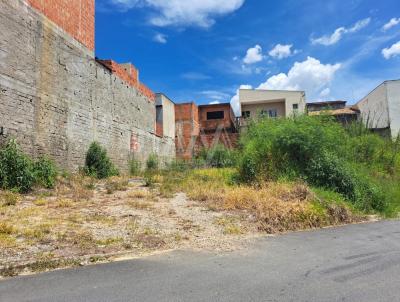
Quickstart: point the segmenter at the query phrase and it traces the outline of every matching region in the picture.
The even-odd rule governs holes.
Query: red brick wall
[[[193,103],[187,103],[183,104],[176,104],[175,107],[176,134],[176,153],[177,157],[183,159],[187,160],[193,157],[197,139],[199,135],[199,122],[198,107]]]
[[[222,144],[228,148],[235,148],[237,145],[239,134],[237,133],[232,133],[232,129],[233,125],[231,119],[232,114],[230,104],[225,104],[209,106],[201,106],[197,107],[194,103],[186,103],[184,104],[175,104],[176,130],[176,154],[178,158],[189,160],[193,158],[193,156],[203,148],[209,149],[213,147],[217,144]],[[207,112],[212,111],[220,111],[224,110],[224,119],[220,120],[207,121]]]
[[[163,127],[162,123],[160,123],[156,122],[156,135],[160,137],[163,137]]]
[[[211,105],[199,106],[199,112],[200,128],[203,130],[214,130],[218,128],[229,128],[233,127],[232,120],[231,112],[231,108],[230,104],[218,104],[214,105]],[[207,120],[207,113],[209,112],[213,112],[215,111],[224,111],[224,119],[212,120]]]
[[[39,11],[65,31],[78,41],[84,45],[90,50],[94,51],[95,41],[94,35],[95,29],[95,0],[27,0],[30,5]]]
[[[223,131],[220,133],[211,133],[207,134],[205,133],[201,133],[196,141],[195,150],[195,152],[199,152],[202,148],[208,149],[212,148],[219,144],[223,144],[226,148],[231,149],[236,147],[239,139],[239,135],[238,133],[234,133],[227,131]]]
[[[155,93],[149,88],[145,85],[139,81],[138,71],[133,65],[129,63],[125,64],[119,64],[112,60],[96,60],[100,63],[107,67],[113,73],[129,85],[136,88],[145,96],[154,102],[155,100]]]

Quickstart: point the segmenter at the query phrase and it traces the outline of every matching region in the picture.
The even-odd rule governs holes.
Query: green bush
[[[158,158],[156,154],[150,154],[146,162],[146,166],[147,170],[152,170],[152,171],[160,169],[159,168],[159,162]]]
[[[108,157],[107,152],[99,143],[93,142],[90,146],[88,150],[86,155],[85,166],[85,170],[88,175],[96,177],[100,179],[111,177],[119,174],[119,172]]]
[[[287,119],[263,119],[250,125],[246,133],[242,136],[240,143],[242,154],[238,162],[238,168],[239,180],[243,182],[255,182],[282,179],[304,179],[311,185],[334,191],[340,194],[358,208],[367,211],[378,211],[383,212],[389,203],[393,202],[379,183],[377,176],[393,179],[393,175],[388,174],[389,168],[395,172],[398,159],[398,149],[393,141],[388,140],[366,131],[359,125],[353,127],[351,132],[327,116],[317,117],[300,116]]]
[[[33,170],[35,182],[36,184],[46,188],[54,188],[56,180],[58,173],[57,169],[53,161],[52,161],[46,157],[41,157],[35,162],[33,166]]]
[[[167,164],[166,169],[166,170],[176,172],[182,172],[187,171],[190,167],[190,163],[186,161],[180,159],[176,159]]]
[[[33,163],[31,159],[22,152],[19,148],[15,140],[10,140],[0,151],[0,187],[3,189],[15,190],[24,193],[29,191],[34,183]]]
[[[213,167],[220,168],[231,167],[236,164],[236,154],[234,151],[230,150],[223,145],[218,143],[214,148],[208,149],[202,148],[196,158],[204,161],[208,167]]]
[[[136,176],[140,175],[141,171],[141,162],[137,160],[133,159],[130,159],[128,165],[129,163],[129,172],[131,176]]]

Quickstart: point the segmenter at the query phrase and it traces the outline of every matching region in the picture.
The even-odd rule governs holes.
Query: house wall
[[[390,126],[391,134],[393,138],[397,137],[400,133],[400,80],[396,80],[398,81],[388,81],[386,85],[387,85],[387,90],[388,104],[389,114]]]
[[[298,104],[298,113],[304,113],[306,106],[305,97],[305,93],[301,91],[288,91],[266,90],[242,89],[239,92],[239,98],[241,106],[248,105],[247,103],[257,102],[258,103],[266,103],[275,102],[283,100],[285,101],[285,116],[290,116],[294,114],[293,108],[293,104]],[[241,111],[245,111],[242,108]]]
[[[195,153],[195,149],[196,141],[200,133],[199,120],[198,107],[193,103],[186,103],[182,104],[175,104],[176,135],[175,141],[176,147],[176,157],[187,160],[192,159]]]
[[[232,122],[232,110],[230,104],[220,104],[216,105],[211,105],[199,106],[199,114],[200,128],[205,131],[210,130],[214,130],[218,128],[231,128],[233,127]],[[207,113],[210,112],[214,112],[216,111],[223,111],[224,113],[224,118],[222,119],[211,120],[207,120]]]
[[[382,83],[365,97],[357,103],[357,105],[360,111],[360,115],[363,122],[367,123],[369,128],[378,129],[385,129],[390,127],[389,108],[388,103],[387,92],[387,88],[386,83]]]
[[[156,99],[156,105],[158,106],[162,106],[162,121],[163,135],[170,138],[175,139],[175,105],[169,98],[162,94],[157,94]]]
[[[276,109],[279,117],[285,117],[286,115],[286,108],[284,100],[279,102],[268,103],[262,104],[242,104],[242,112],[246,111],[250,111],[250,118],[254,118],[259,116],[260,112],[263,110],[269,110]]]
[[[84,46],[23,1],[19,0],[0,1],[0,125],[5,131],[0,137],[2,141],[14,136],[24,150],[35,157],[46,154],[53,158],[61,167],[71,170],[75,170],[84,164],[85,154],[91,142],[95,140],[101,143],[107,150],[113,162],[122,170],[127,170],[127,160],[132,156],[144,162],[150,153],[157,153],[162,160],[169,160],[175,157],[175,147],[174,140],[170,138],[160,138],[155,136],[155,103],[148,97],[136,88],[131,86],[103,65],[97,62]]]

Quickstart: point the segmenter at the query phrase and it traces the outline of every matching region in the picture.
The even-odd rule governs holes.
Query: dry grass
[[[8,269],[1,266],[8,264],[32,261],[39,264],[32,270],[41,270],[65,265],[70,263],[70,259],[86,255],[109,254],[129,250],[136,253],[141,253],[142,249],[148,250],[162,248],[166,245],[162,237],[153,227],[155,222],[151,213],[154,209],[155,193],[143,188],[138,188],[138,185],[130,186],[126,177],[114,177],[108,180],[98,180],[80,175],[73,175],[68,177],[60,177],[54,191],[38,189],[27,195],[21,195],[10,192],[0,192],[1,199],[0,210],[0,274],[8,274]],[[111,196],[106,193],[111,188],[120,192]],[[142,222],[140,217],[145,215],[150,217]]]
[[[149,192],[144,190],[136,190],[128,193],[128,197],[136,199],[145,199],[153,197],[151,196],[153,195]]]
[[[174,183],[168,182],[160,188],[171,194],[178,192],[185,192],[191,199],[202,202],[211,210],[218,211],[238,211],[250,214],[259,229],[268,233],[272,233],[320,227],[333,224],[348,223],[358,219],[357,215],[353,215],[349,207],[342,203],[320,203],[317,197],[305,183],[299,182],[293,183],[273,182],[265,183],[260,187],[231,185],[233,170],[227,169],[204,169],[191,172],[182,176],[182,180]],[[229,224],[225,232],[229,233],[241,232],[236,224]]]
[[[126,191],[128,188],[128,179],[124,177],[119,177],[115,176],[108,179],[107,180],[105,184],[105,189],[106,187],[107,194],[111,194],[115,192],[116,191]]]
[[[0,191],[0,206],[14,206],[19,202],[21,198],[20,194],[8,191]]]
[[[140,201],[129,201],[128,204],[131,207],[135,209],[142,210],[147,210],[152,209],[154,208],[153,204],[149,203],[150,202]]]

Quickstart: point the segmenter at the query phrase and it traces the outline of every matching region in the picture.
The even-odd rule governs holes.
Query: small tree
[[[100,179],[106,178],[112,176],[118,175],[120,173],[108,157],[107,152],[98,142],[92,142],[88,150],[86,155],[85,166],[85,170],[88,175],[94,176]]]

